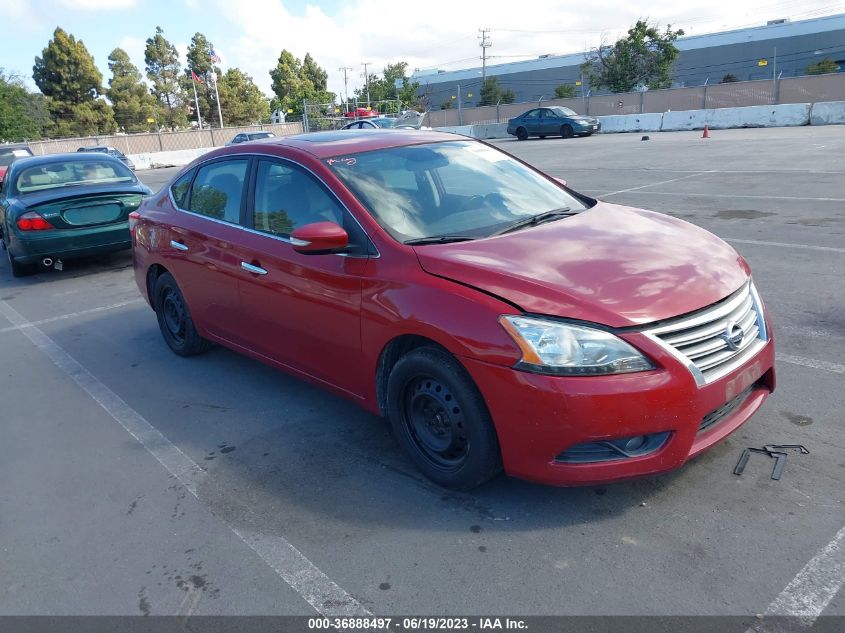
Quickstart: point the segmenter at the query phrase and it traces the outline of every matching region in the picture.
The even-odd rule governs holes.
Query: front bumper
[[[600,132],[601,128],[601,124],[598,120],[594,123],[584,122],[574,122],[573,129],[576,134],[587,134],[596,133]]]
[[[11,237],[10,244],[11,251],[17,261],[24,264],[40,262],[45,256],[54,259],[68,259],[106,253],[131,248],[131,240],[127,221],[97,227],[31,232],[24,236],[18,231]]]
[[[772,339],[747,363],[715,382],[698,387],[689,371],[662,348],[639,334],[632,334],[625,339],[648,354],[658,367],[655,371],[595,377],[563,377],[532,374],[467,358],[461,359],[485,398],[497,430],[505,469],[508,475],[552,485],[590,485],[664,472],[680,467],[688,460],[732,433],[755,413],[775,387],[774,344]],[[560,454],[579,444],[667,432],[670,436],[657,450],[641,456],[586,463],[566,463],[555,460]],[[703,419],[750,389],[747,396],[736,400],[736,406],[715,423],[700,431]]]

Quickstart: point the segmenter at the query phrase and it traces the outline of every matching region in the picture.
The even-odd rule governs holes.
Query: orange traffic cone
[[[703,130],[702,138],[709,138],[709,131],[708,126],[706,123]]]

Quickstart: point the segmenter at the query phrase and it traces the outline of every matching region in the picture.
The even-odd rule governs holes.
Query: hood
[[[501,236],[468,242],[415,247],[422,268],[428,273],[453,280],[501,297],[526,311],[594,322],[614,327],[625,327],[661,320],[696,310],[723,299],[741,286],[750,274],[747,264],[732,247],[714,235],[694,225],[663,214],[599,202],[593,208],[574,216]]]

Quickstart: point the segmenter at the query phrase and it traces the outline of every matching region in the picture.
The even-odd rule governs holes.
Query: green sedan
[[[33,272],[39,267],[60,266],[61,260],[105,253],[130,248],[129,215],[151,191],[120,161],[107,155],[75,154],[57,154],[20,159],[11,164],[0,188],[0,233],[13,275],[19,277]]]

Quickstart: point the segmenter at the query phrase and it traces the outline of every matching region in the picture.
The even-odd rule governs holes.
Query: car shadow
[[[133,267],[131,250],[120,250],[112,253],[62,260],[61,270],[56,269],[55,265],[49,268],[39,265],[34,273],[20,278],[13,278],[4,252],[0,262],[0,272],[14,283],[24,285],[28,284],[53,283],[84,277],[105,272],[122,270]]]
[[[272,535],[295,517],[320,516],[331,522],[465,532],[468,523],[529,531],[566,526],[600,523],[678,495],[693,496],[698,481],[695,463],[673,473],[603,486],[562,488],[539,485],[501,476],[469,493],[445,489],[424,478],[401,452],[386,421],[327,391],[221,347],[202,356],[186,359],[173,356],[162,340],[153,314],[143,305],[95,317],[75,326],[65,323],[56,327],[55,339],[209,474],[197,491],[206,505],[233,524]]]

